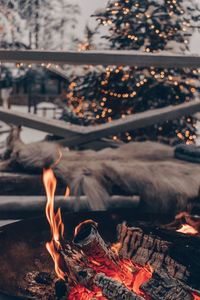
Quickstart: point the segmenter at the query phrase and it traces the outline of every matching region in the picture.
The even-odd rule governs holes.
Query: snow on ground
[[[47,134],[47,133],[29,128],[22,127],[21,137],[24,143],[28,143],[40,141],[44,139]],[[22,106],[12,105],[11,109],[16,111],[24,113],[28,113],[28,109],[27,106]],[[52,107],[52,105],[55,107],[52,103],[47,103],[43,102],[37,107]],[[45,116],[49,119],[52,119],[53,117],[53,112],[51,111],[47,111],[47,116]],[[42,117],[42,111],[39,111],[37,115]],[[33,114],[33,109],[31,113]],[[4,140],[5,138],[6,134],[5,136],[4,134]]]

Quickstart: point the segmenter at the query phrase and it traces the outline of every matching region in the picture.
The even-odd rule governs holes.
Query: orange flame
[[[118,255],[120,250],[122,246],[123,245],[119,242],[117,243],[115,243],[111,245],[111,250],[117,255]]]
[[[141,267],[136,276],[135,277],[134,283],[133,286],[133,290],[136,294],[140,294],[141,292],[140,288],[142,284],[146,282],[150,279],[151,279],[153,270],[149,269],[151,268],[145,267]]]
[[[68,299],[71,300],[89,300],[96,299],[101,300],[105,300],[108,298],[103,297],[102,292],[96,287],[95,286],[94,291],[89,290],[84,287],[80,285],[77,285],[76,287],[71,290],[70,294]]]
[[[187,224],[183,224],[181,228],[175,231],[185,234],[189,234],[194,235],[198,234],[198,231],[193,227]]]
[[[60,255],[55,248],[55,246],[53,240],[51,242],[47,243],[46,242],[46,247],[52,258],[54,262],[55,270],[56,273],[58,277],[64,280],[65,278],[65,274],[62,270],[61,265],[62,263],[61,262]]]
[[[194,299],[195,300],[200,300],[200,296],[195,293],[192,293],[192,295]]]
[[[70,193],[70,189],[67,185],[66,190],[64,195],[64,199],[67,199],[69,197]]]
[[[55,270],[58,277],[64,279],[64,274],[61,268],[60,256],[57,250],[61,247],[60,243],[60,239],[63,238],[64,230],[64,225],[62,221],[61,212],[60,208],[55,215],[54,210],[54,198],[56,187],[57,181],[52,170],[53,169],[44,169],[43,172],[43,181],[45,188],[47,197],[46,212],[47,219],[50,225],[51,230],[52,234],[52,241],[46,244],[46,247],[52,258],[54,262],[55,266]]]

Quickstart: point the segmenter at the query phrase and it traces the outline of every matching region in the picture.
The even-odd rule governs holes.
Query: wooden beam
[[[194,101],[172,106],[168,106],[163,108],[145,111],[145,112],[130,115],[123,119],[115,120],[111,122],[96,126],[87,126],[87,133],[84,133],[84,135],[77,137],[70,137],[60,142],[65,146],[75,146],[79,144],[86,143],[91,142],[89,141],[97,140],[103,137],[115,135],[131,130],[142,128],[155,124],[161,124],[168,120],[177,119],[185,115],[193,114],[200,110],[200,101]]]
[[[72,136],[79,134],[80,135],[84,133],[85,129],[85,127],[74,125],[71,124],[63,121],[55,120],[48,119],[27,113],[28,114],[17,112],[12,110],[8,110],[0,108],[0,120],[4,121],[4,122],[16,125],[19,125],[35,129],[56,135],[63,137],[67,137]]]
[[[141,66],[146,67],[155,66],[153,67],[180,68],[188,67],[191,68],[200,68],[200,56],[196,55],[173,54],[171,53],[163,52],[159,54],[152,54],[144,53],[137,51],[126,51],[112,50],[77,52],[68,51],[68,52],[51,51],[15,50],[0,50],[0,61],[2,62],[27,63],[31,64],[33,63],[58,64],[81,65],[118,65]]]
[[[6,219],[13,218],[18,219],[44,214],[46,202],[46,197],[38,196],[0,196],[0,219]],[[78,211],[83,210],[90,210],[88,204],[88,200],[86,196],[82,196],[78,198],[73,196],[69,196],[66,200],[63,196],[55,196],[55,209],[61,207],[62,211],[67,211],[72,212],[78,210]],[[109,209],[126,208],[135,208],[139,206],[140,200],[139,196],[130,196],[112,195],[107,201],[105,209]]]
[[[65,146],[74,146],[100,139],[105,137],[114,135],[128,131],[140,128],[144,128],[151,125],[156,124],[161,124],[166,121],[176,119],[185,115],[193,114],[200,111],[200,101],[194,101],[172,106],[168,106],[163,108],[145,111],[145,112],[130,115],[125,118],[117,120],[112,121],[112,122],[96,126],[81,126],[69,124],[63,121],[51,120],[40,117],[34,115],[21,113],[9,110],[0,109],[0,119],[5,122],[17,125],[21,125],[53,134],[66,138],[65,140],[61,140],[60,143]]]

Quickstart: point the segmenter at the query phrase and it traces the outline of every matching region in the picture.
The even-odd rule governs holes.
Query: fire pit
[[[200,254],[199,221],[194,220],[187,214],[179,215],[175,221],[168,225],[164,225],[164,220],[162,216],[162,222],[154,216],[139,215],[132,211],[95,212],[80,214],[65,215],[62,219],[60,208],[55,213],[54,206],[54,198],[56,187],[56,179],[51,168],[43,171],[43,180],[47,196],[46,213],[46,218],[34,219],[3,227],[0,236],[1,247],[0,252],[0,288],[1,292],[10,296],[21,297],[28,299],[35,299],[54,300],[58,299],[81,300],[152,300],[162,299],[167,300],[179,299],[192,300],[200,300],[200,287],[199,278]],[[181,224],[183,218],[187,224]]]
[[[76,251],[82,248],[81,253],[88,253],[88,257],[97,257],[85,270],[79,262],[78,271],[83,280],[92,265],[96,275],[95,281],[99,279],[100,293],[107,284],[110,296],[99,299],[199,299],[198,293],[194,290],[200,288],[199,275],[200,254],[199,249],[200,241],[198,236],[188,235],[174,231],[162,229],[157,226],[160,222],[159,218],[137,215],[131,210],[127,211],[103,212],[68,214],[63,216],[67,241],[74,241]],[[56,276],[53,261],[46,250],[45,243],[51,237],[48,224],[45,218],[39,218],[19,222],[2,228],[0,236],[0,287],[1,293],[11,296],[39,299],[68,299],[69,293],[67,280],[63,281]],[[141,292],[136,293],[135,298],[118,281],[108,276],[107,270],[114,272],[116,262],[122,264],[121,257],[126,264],[122,267],[127,268],[126,276],[130,271],[134,274],[141,274],[138,278],[139,285],[143,281]],[[77,292],[77,287],[81,286],[76,284],[73,288],[74,294],[70,299],[98,299],[97,296],[92,298],[88,295],[84,295],[85,287]],[[126,298],[112,296],[115,291],[120,291]],[[70,250],[66,241],[65,248],[68,262]],[[99,266],[101,259],[108,263],[107,268],[103,263]],[[81,222],[79,227],[74,238],[74,229]],[[105,246],[104,241],[116,247]],[[118,260],[116,250],[119,250],[120,262]],[[95,222],[81,223],[85,220],[91,220]],[[102,257],[101,253],[106,253],[107,257]],[[88,288],[92,289],[87,281]],[[136,282],[134,289],[137,290]],[[98,223],[98,229],[95,224]],[[131,264],[129,259],[133,260]]]

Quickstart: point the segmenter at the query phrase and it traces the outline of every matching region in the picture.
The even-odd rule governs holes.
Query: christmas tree
[[[199,89],[198,81],[199,77],[199,70],[179,69],[147,68],[127,67],[116,67],[110,66],[105,69],[89,68],[86,74],[82,76],[77,76],[70,85],[67,94],[67,99],[81,123],[90,110],[90,118],[88,123],[98,123],[109,122],[114,119],[123,118],[127,115],[163,107],[170,105],[175,105],[193,100],[196,96]],[[172,0],[112,0],[108,2],[106,9],[100,12],[95,15],[100,25],[107,27],[107,32],[102,38],[107,40],[110,49],[129,50],[138,50],[146,52],[160,52],[164,50],[182,52],[188,50],[189,41],[195,27],[197,16],[197,8],[194,1]],[[195,119],[189,115],[180,119],[166,122],[163,124],[156,124],[150,127],[125,133],[119,137],[125,141],[150,139],[157,140],[173,144],[180,142],[193,143],[196,137],[196,132]]]

